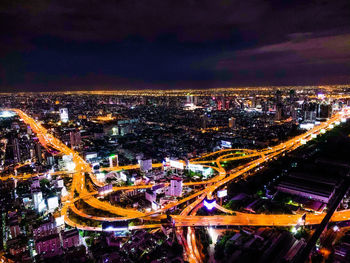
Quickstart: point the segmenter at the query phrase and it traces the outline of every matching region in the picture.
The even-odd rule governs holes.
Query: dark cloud
[[[350,1],[346,0],[286,0],[282,1],[248,0],[198,0],[178,1],[159,0],[83,1],[52,1],[4,0],[0,2],[0,89],[14,88],[19,89],[57,89],[109,87],[120,88],[125,86],[139,88],[148,86],[169,88],[191,86],[197,87],[223,85],[294,84],[349,81],[349,59]]]
[[[140,36],[152,40],[163,34],[174,34],[180,40],[190,40],[197,41],[208,40],[217,37],[230,37],[232,25],[239,25],[256,22],[266,8],[266,4],[261,0],[233,1],[213,1],[209,0],[193,1],[165,1],[151,0],[145,1],[131,0],[102,2],[97,0],[93,1],[37,1],[33,5],[32,1],[8,1],[4,0],[1,5],[3,21],[11,25],[5,31],[8,35],[21,34],[25,37],[39,36],[43,34],[66,39],[80,41],[101,41],[120,40],[130,36]]]

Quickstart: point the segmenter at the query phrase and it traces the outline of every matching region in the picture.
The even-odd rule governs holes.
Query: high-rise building
[[[314,111],[305,111],[304,114],[304,122],[308,122],[312,123],[315,122],[316,118],[316,112]]]
[[[236,119],[234,117],[230,117],[232,118],[229,118],[229,126],[228,124],[229,128],[231,128],[231,129],[235,127],[235,123]]]
[[[36,143],[35,146],[35,152],[37,160],[39,163],[42,163],[42,154],[41,147],[40,143]]]
[[[279,104],[283,103],[282,102],[282,92],[279,90],[277,90],[275,96],[276,105]]]
[[[325,121],[331,117],[332,113],[332,106],[330,104],[326,103],[318,103],[316,109],[316,120],[321,121]]]
[[[186,104],[193,104],[194,102],[194,96],[192,95],[187,95],[186,98]]]
[[[80,240],[79,231],[76,229],[72,229],[61,233],[63,250],[64,249],[68,249],[74,247],[78,247],[80,244]]]
[[[15,163],[16,162],[20,162],[21,160],[21,154],[20,149],[19,142],[18,138],[14,138],[12,141],[13,153]]]
[[[183,186],[183,182],[182,178],[175,176],[173,176],[170,181],[170,185],[168,189],[167,195],[174,196],[178,197],[182,195]]]
[[[275,119],[279,121],[280,120],[282,119],[283,115],[283,107],[282,98],[282,94],[280,90],[277,90],[275,98],[276,102],[276,110]]]
[[[267,113],[268,111],[269,106],[267,101],[263,100],[261,100],[261,105],[263,113]]]
[[[112,154],[114,155],[109,156],[109,163],[110,167],[114,167],[119,166],[119,164],[118,155]]]
[[[79,148],[81,143],[81,135],[80,131],[71,131],[70,134],[70,143],[72,148]]]
[[[291,103],[294,103],[295,99],[295,90],[290,90],[289,94],[289,98]]]
[[[68,113],[68,109],[66,108],[60,108],[59,113],[60,111],[60,119],[62,123],[67,123],[69,119]]]
[[[312,123],[316,121],[316,105],[315,103],[305,102],[302,107],[302,109],[304,113],[304,118],[303,122],[307,122]]]
[[[27,133],[28,135],[32,135],[32,130],[30,126],[27,126]]]
[[[32,194],[33,201],[34,207],[37,210],[39,210],[39,206],[40,204],[43,200],[42,192],[40,191],[34,191]]]
[[[297,116],[298,118],[297,114],[297,110],[294,105],[291,105],[290,110],[290,116],[291,116],[293,121],[297,121]]]
[[[230,100],[231,99],[228,98],[224,99],[224,106],[225,110],[229,110],[230,106]]]
[[[152,159],[142,159],[138,162],[140,162],[140,170],[145,172],[146,171],[152,170]]]
[[[58,233],[52,235],[35,240],[35,249],[38,254],[41,254],[47,257],[51,257],[56,256],[62,254],[61,241],[60,237]]]
[[[241,101],[240,104],[240,109],[243,110],[245,109],[245,106],[243,101]]]
[[[278,121],[282,119],[282,107],[281,105],[277,105],[276,107],[275,120],[279,120]]]
[[[13,221],[15,222],[10,222],[10,230],[11,236],[13,239],[17,237],[17,236],[21,234],[21,231],[17,220]]]
[[[54,165],[55,163],[55,158],[52,156],[47,156],[46,161],[48,165]]]
[[[156,191],[150,190],[152,189],[147,189],[145,193],[145,199],[149,201],[151,203],[156,201],[157,194]]]
[[[200,118],[201,122],[201,128],[206,129],[208,124],[208,118],[206,114],[200,116],[202,117]]]
[[[222,110],[222,104],[223,104],[221,99],[219,97],[217,100],[217,108],[218,110]]]
[[[255,94],[252,99],[252,108],[256,108],[257,104],[257,99]]]

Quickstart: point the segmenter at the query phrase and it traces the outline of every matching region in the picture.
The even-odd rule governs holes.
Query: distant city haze
[[[85,2],[39,1],[35,3],[6,1],[0,3],[1,36],[0,51],[0,92],[35,91],[155,89],[202,88],[277,85],[313,85],[348,84],[350,80],[350,2],[346,0],[328,1],[265,1],[261,0],[193,1],[118,1],[118,3],[102,3],[96,0]]]

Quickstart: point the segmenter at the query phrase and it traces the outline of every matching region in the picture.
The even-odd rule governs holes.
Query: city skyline
[[[225,263],[225,257],[231,257],[231,261],[264,262],[268,259],[296,262],[309,258],[347,260],[347,223],[350,218],[347,169],[349,140],[350,90],[348,86],[319,86],[278,89],[272,87],[256,88],[252,96],[249,88],[231,89],[153,91],[155,90],[115,92],[60,92],[0,94],[0,182],[0,198],[2,218],[0,222],[0,259],[6,262],[76,262],[77,257],[83,262],[135,262],[139,261]],[[328,239],[341,240],[338,246],[328,243]]]
[[[115,4],[103,4],[98,1],[67,3],[56,1],[31,3],[4,1],[0,4],[0,12],[2,19],[0,62],[0,92],[33,91],[52,91],[110,89],[146,89],[210,88],[232,86],[309,85],[349,84],[349,44],[350,37],[349,4],[347,0],[333,1],[268,1],[252,0],[243,2],[235,1],[183,1],[175,3],[168,1],[153,1],[147,4],[140,2],[121,1]]]

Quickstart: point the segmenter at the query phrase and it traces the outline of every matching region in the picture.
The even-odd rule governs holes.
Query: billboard
[[[217,196],[220,198],[226,197],[227,195],[227,189],[223,190],[217,192]]]

